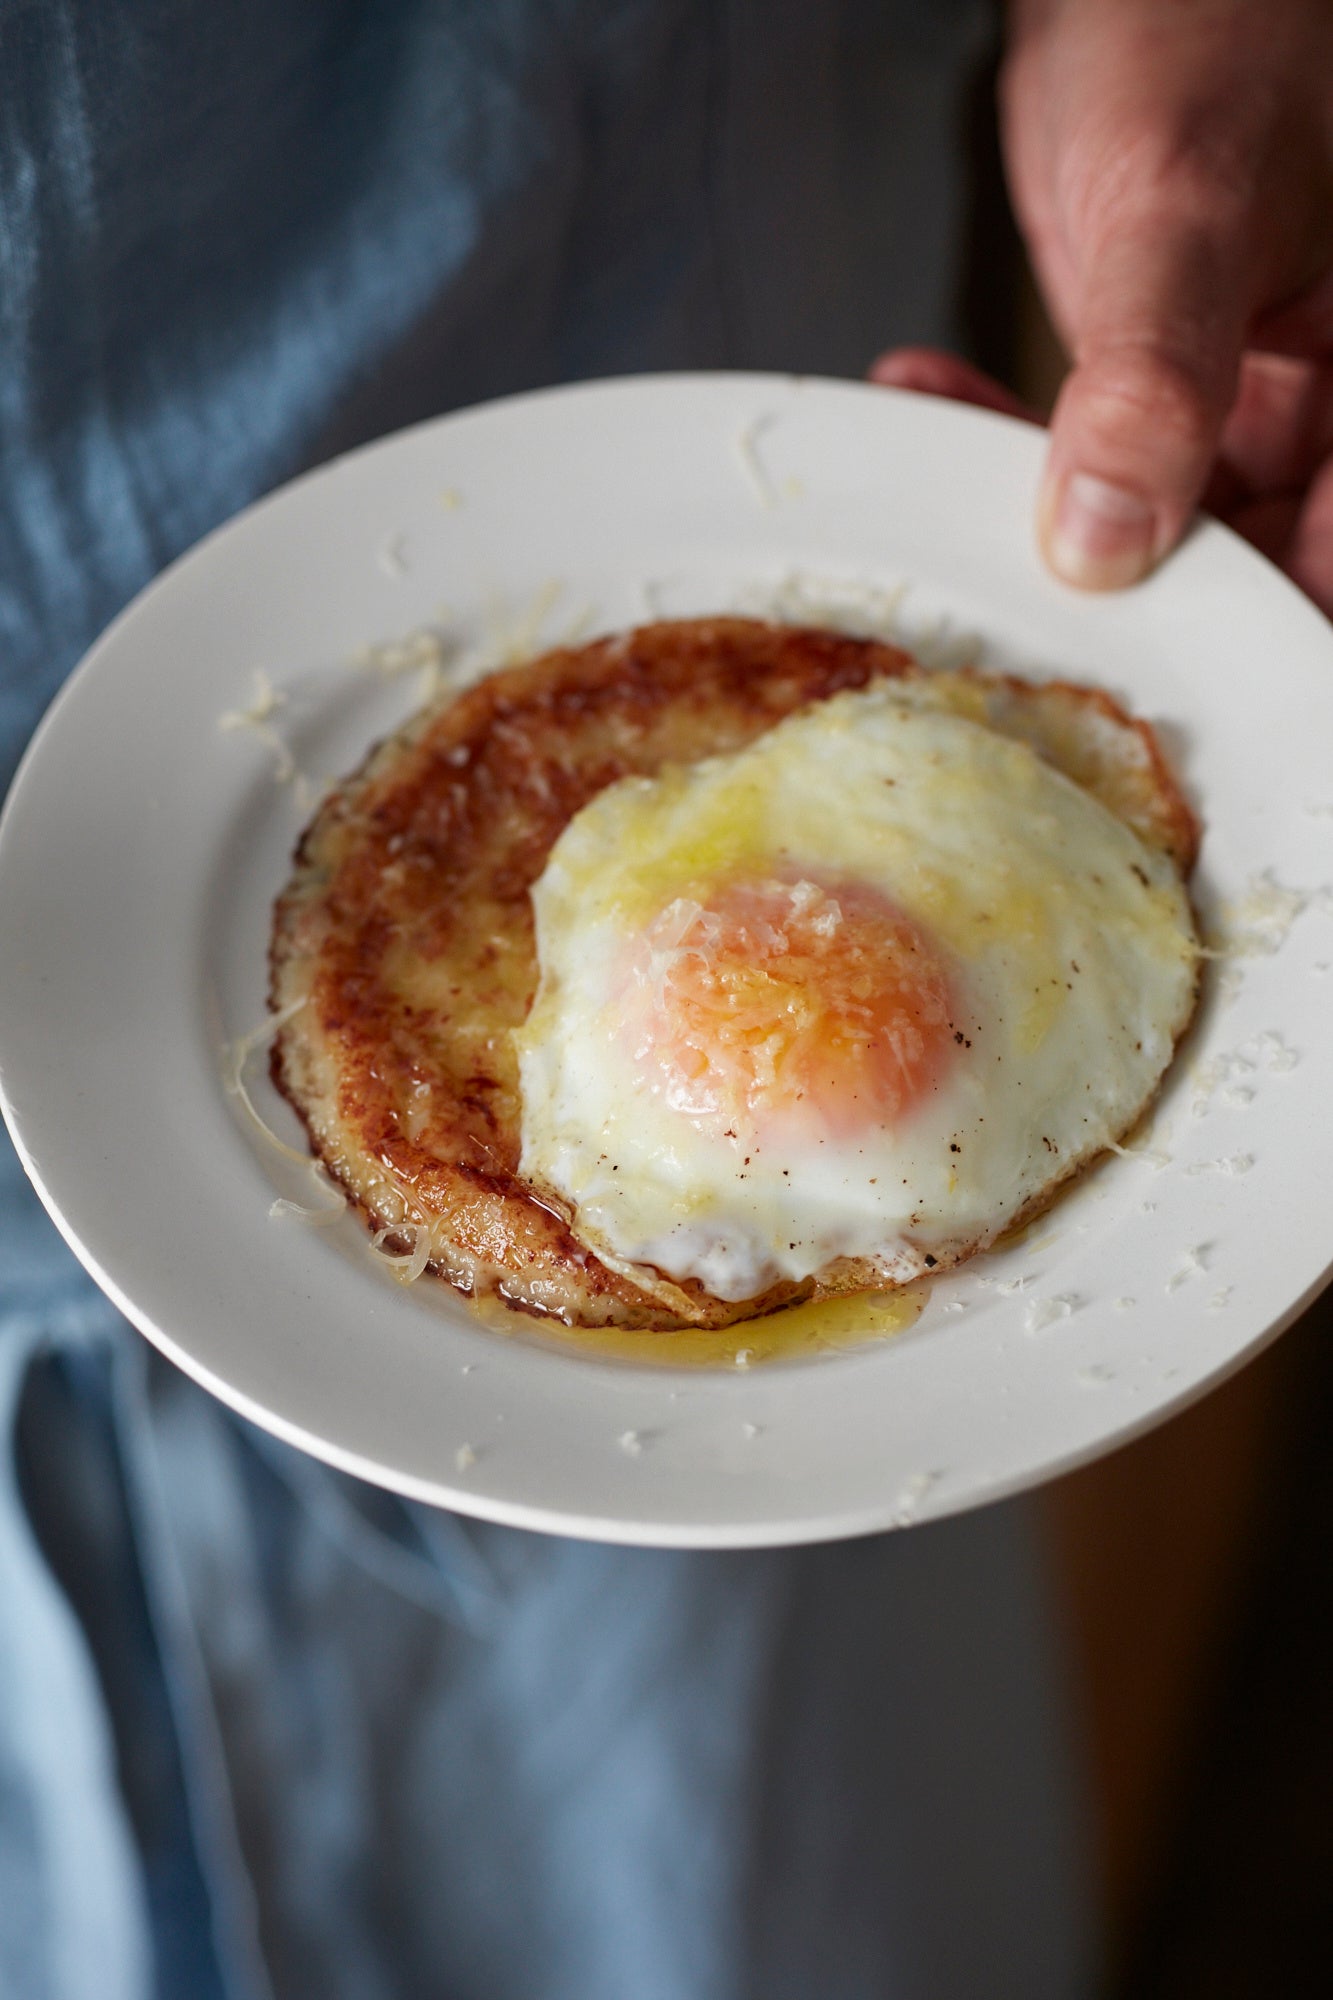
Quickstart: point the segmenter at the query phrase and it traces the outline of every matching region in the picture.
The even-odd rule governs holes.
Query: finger
[[[959,357],[942,350],[925,347],[905,347],[887,351],[872,364],[868,379],[879,384],[943,397],[1039,423],[1039,415],[997,380]]]
[[[1292,579],[1328,616],[1333,617],[1333,466],[1332,462],[1325,465],[1307,491],[1281,565]]]
[[[1221,436],[1221,453],[1224,464],[1255,496],[1302,489],[1333,450],[1333,366],[1252,351],[1244,357],[1238,394]]]
[[[1324,471],[1305,494],[1282,494],[1248,502],[1223,514],[1227,524],[1286,573],[1328,615],[1333,617],[1333,465]]]
[[[1070,583],[1093,589],[1119,588],[1142,578],[1180,539],[1200,499],[1236,387],[1251,292],[1239,231],[1219,219],[1176,212],[1158,189],[1152,204],[1130,218],[1114,218],[1090,246],[1074,330],[1075,365],[1057,400],[1038,518],[1039,539],[1051,568]]]
[[[1311,357],[1327,354],[1333,347],[1333,269],[1324,269],[1310,285],[1286,304],[1263,313],[1255,323],[1251,337],[1253,345],[1275,353]],[[1333,251],[1333,244],[1324,245],[1326,252]]]

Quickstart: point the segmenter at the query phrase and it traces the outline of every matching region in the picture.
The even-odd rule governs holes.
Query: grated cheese
[[[1113,1141],[1107,1141],[1107,1150],[1119,1157],[1131,1160],[1141,1161],[1152,1166],[1157,1173],[1172,1165],[1172,1156],[1163,1151],[1146,1147],[1128,1147]]]
[[[516,612],[501,600],[493,601],[484,616],[484,630],[476,644],[465,644],[447,628],[448,610],[440,605],[435,622],[361,648],[351,657],[353,667],[392,679],[414,671],[419,673],[418,703],[422,706],[446,693],[457,693],[502,668],[524,663],[546,644],[576,645],[595,623],[595,609],[587,604],[571,617],[566,630],[552,639],[542,632],[565,586],[557,579],[550,579],[533,593],[531,600]]]
[[[408,573],[409,565],[405,557],[406,538],[401,532],[386,535],[376,549],[375,560],[381,573],[392,580],[400,580]]]
[[[254,1104],[244,1078],[245,1067],[254,1051],[268,1043],[281,1027],[308,1003],[304,995],[268,1017],[260,1026],[223,1048],[224,1082],[227,1093],[237,1099],[252,1122],[268,1142],[284,1156],[306,1166],[310,1165],[309,1154],[290,1146],[271,1129]]]
[[[1031,1335],[1042,1331],[1051,1325],[1068,1318],[1077,1310],[1081,1302],[1077,1295],[1067,1294],[1036,1299],[1029,1305],[1024,1322],[1026,1332]]]
[[[1166,1282],[1165,1290],[1169,1293],[1173,1292],[1207,1271],[1211,1245],[1201,1244],[1185,1252],[1180,1266]]]
[[[454,655],[454,647],[446,633],[438,627],[426,625],[414,629],[395,639],[381,641],[361,649],[351,659],[355,667],[391,678],[413,670],[432,669],[442,673]]]
[[[1270,868],[1252,877],[1241,897],[1223,909],[1223,936],[1219,942],[1222,955],[1233,958],[1274,955],[1285,942],[1295,921],[1312,902],[1312,893],[1278,883]]]
[[[289,782],[296,774],[296,765],[290,749],[269,719],[286,704],[286,695],[275,687],[264,669],[253,670],[254,696],[249,707],[224,712],[218,716],[216,726],[221,733],[250,731],[268,748],[275,758],[274,779],[279,784]]]
[[[774,425],[777,419],[773,412],[764,412],[752,419],[735,435],[734,444],[737,460],[745,477],[752,487],[760,505],[766,509],[772,509],[778,504],[779,494],[757,450],[758,439]]]
[[[310,779],[297,768],[292,775],[292,797],[298,812],[304,819],[310,817],[332,790],[337,781],[329,777],[317,782]]]
[[[1279,1030],[1268,1030],[1257,1036],[1257,1048],[1263,1067],[1273,1073],[1288,1073],[1296,1067],[1300,1060],[1300,1053],[1288,1045]]]
[[[275,1199],[268,1210],[269,1219],[275,1221],[288,1218],[313,1226],[323,1226],[337,1219],[348,1208],[347,1198],[342,1189],[334,1183],[321,1161],[313,1159],[308,1162],[312,1180],[319,1189],[332,1197],[331,1203],[320,1207],[313,1207],[285,1198]]]
[[[757,586],[741,594],[740,607],[785,623],[818,626],[858,636],[906,643],[901,610],[908,587],[905,581],[886,587],[840,578],[823,577],[797,569],[788,570],[776,584]]]
[[[1196,1116],[1203,1115],[1216,1095],[1227,1107],[1241,1107],[1253,1101],[1255,1090],[1248,1080],[1262,1071],[1272,1074],[1288,1074],[1300,1064],[1301,1054],[1286,1041],[1280,1030],[1270,1029],[1250,1038],[1231,1050],[1222,1051],[1195,1069],[1192,1109]]]
[[[893,1526],[904,1527],[910,1525],[916,1517],[922,1500],[942,1475],[935,1472],[920,1472],[910,1476],[900,1490],[895,1503],[892,1519]]]
[[[376,1256],[390,1267],[396,1280],[403,1284],[414,1284],[424,1273],[430,1260],[432,1244],[431,1232],[428,1225],[408,1220],[386,1225],[377,1230],[371,1238],[371,1247]],[[411,1234],[414,1248],[408,1253],[391,1252],[383,1247],[388,1238]]]

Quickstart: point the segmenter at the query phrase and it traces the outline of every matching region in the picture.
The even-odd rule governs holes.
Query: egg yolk
[[[625,1029],[636,1057],[670,1105],[742,1140],[760,1134],[849,1136],[868,1126],[899,1123],[936,1086],[956,1052],[949,983],[943,964],[917,926],[883,894],[864,883],[823,886],[805,881],[736,881],[717,886],[704,902],[682,897],[666,907],[637,942],[626,992]]]

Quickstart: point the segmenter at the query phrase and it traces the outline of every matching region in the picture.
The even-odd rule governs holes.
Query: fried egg
[[[520,1173],[602,1263],[645,1287],[695,1281],[723,1302],[753,1300],[780,1283],[900,1283],[983,1248],[1135,1123],[1155,1091],[1194,1006],[1199,953],[1188,897],[1173,861],[1023,741],[944,700],[927,678],[880,680],[801,709],[736,752],[623,778],[598,792],[565,826],[532,890],[539,982],[530,1014],[515,1036],[521,1103]]]

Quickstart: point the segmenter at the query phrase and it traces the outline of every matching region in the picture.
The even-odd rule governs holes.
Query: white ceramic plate
[[[183,1368],[245,1415],[342,1467],[417,1497],[514,1523],[636,1542],[717,1547],[827,1538],[943,1514],[1019,1488],[1103,1451],[1195,1397],[1288,1322],[1325,1282],[1333,1255],[1333,928],[1320,891],[1333,874],[1333,631],[1276,573],[1220,528],[1208,526],[1144,589],[1100,600],[1061,590],[1038,567],[1029,525],[1042,439],[994,415],[861,386],[755,376],[631,380],[510,400],[390,438],[299,481],[237,519],[172,568],[104,636],[53,707],[14,785],[0,835],[0,1088],[24,1161],[67,1240],[128,1316]],[[307,782],[344,772],[416,702],[418,676],[352,662],[359,649],[435,626],[451,660],[671,614],[741,607],[873,623],[905,582],[896,617],[907,631],[982,635],[984,663],[1097,681],[1155,721],[1207,823],[1198,894],[1206,914],[1242,902],[1264,872],[1291,896],[1261,892],[1237,920],[1258,950],[1214,972],[1200,1027],[1169,1081],[1148,1157],[1110,1159],[1021,1244],[942,1281],[911,1332],[832,1357],[711,1375],[598,1361],[487,1333],[440,1284],[403,1288],[372,1260],[352,1217],[324,1231],[268,1217],[275,1195],[302,1196],[304,1175],[244,1124],[222,1085],[222,1047],[264,1018],[268,914],[310,799],[255,732],[219,730],[219,715],[251,702],[256,668],[286,697],[270,721]],[[259,1063],[256,1094],[278,1130],[296,1136]]]

